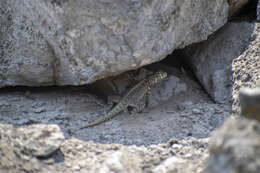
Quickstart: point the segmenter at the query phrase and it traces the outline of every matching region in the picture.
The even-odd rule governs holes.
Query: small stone
[[[192,112],[195,114],[201,114],[202,113],[200,109],[195,108],[191,110],[193,111]]]
[[[34,111],[36,113],[41,113],[46,112],[46,109],[42,107],[37,107],[39,108],[35,108]]]
[[[188,107],[193,105],[193,102],[191,101],[185,101],[183,104],[183,105]]]
[[[181,105],[177,105],[177,109],[180,111],[184,111],[185,110],[185,106]]]
[[[6,101],[0,101],[0,106],[10,106],[10,104]]]

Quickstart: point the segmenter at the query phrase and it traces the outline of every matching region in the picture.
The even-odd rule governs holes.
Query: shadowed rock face
[[[231,102],[232,96],[232,61],[242,54],[248,46],[252,38],[251,35],[254,31],[255,24],[244,21],[245,22],[229,22],[222,28],[211,36],[209,38],[207,41],[189,46],[188,48],[183,50],[187,57],[187,61],[192,68],[196,76],[199,81],[203,86],[212,99],[219,103],[224,103]]]
[[[189,0],[179,1],[166,0],[144,1],[131,1],[109,0],[105,2],[99,1],[72,0],[62,1],[9,0],[11,1],[0,1],[1,24],[0,33],[0,87],[19,85],[34,86],[51,85],[55,84],[60,85],[78,85],[90,83],[98,79],[120,73],[127,70],[134,69],[153,62],[158,61],[164,58],[176,48],[181,48],[192,43],[204,40],[212,33],[222,26],[227,21],[228,7],[226,0],[215,0],[209,1],[201,0],[194,2]]]
[[[241,88],[239,98],[240,99],[241,115],[243,115],[245,117],[258,120],[260,123],[260,87],[257,87],[253,89],[247,88]]]

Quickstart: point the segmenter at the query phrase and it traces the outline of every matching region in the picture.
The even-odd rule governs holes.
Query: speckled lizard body
[[[114,117],[120,113],[120,112],[127,111],[129,106],[133,108],[131,112],[131,113],[140,112],[145,108],[147,101],[148,98],[150,94],[151,87],[158,83],[163,79],[167,77],[167,73],[163,71],[159,71],[154,74],[147,77],[141,81],[137,83],[134,87],[129,90],[114,108],[109,112],[102,118],[95,121],[86,125],[86,126],[81,127],[81,129],[91,127],[102,123]]]

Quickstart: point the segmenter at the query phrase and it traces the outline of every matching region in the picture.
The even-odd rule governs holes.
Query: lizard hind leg
[[[134,104],[129,104],[128,109],[128,111],[131,113],[129,114],[136,113],[141,113],[144,108],[146,107],[147,101],[146,102],[147,97],[143,97],[142,99],[137,102],[133,103]]]
[[[145,102],[143,103],[142,103],[133,108],[132,113],[141,113],[145,107],[146,106]]]
[[[151,93],[151,89],[150,86],[147,90],[147,91],[144,97],[142,97],[142,99],[136,104],[135,105],[133,108],[132,112],[137,113],[141,113],[144,108],[147,107],[148,107],[149,103],[149,98]]]

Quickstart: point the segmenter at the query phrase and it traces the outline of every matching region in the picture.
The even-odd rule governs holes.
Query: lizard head
[[[163,71],[160,70],[160,71],[155,72],[154,74],[150,76],[147,80],[150,86],[152,86],[156,84],[167,77],[167,73]]]
[[[160,79],[163,79],[167,77],[167,73],[161,70],[159,72],[158,70],[155,74],[156,77]]]

